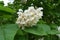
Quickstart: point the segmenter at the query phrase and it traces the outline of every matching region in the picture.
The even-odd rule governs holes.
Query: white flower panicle
[[[4,2],[4,6],[8,6],[8,3],[13,4],[14,0],[1,0]]]
[[[18,17],[16,23],[20,25],[20,27],[24,28],[26,26],[27,27],[31,26],[36,25],[36,24],[39,20],[40,19],[41,19],[43,15],[43,11],[40,11],[44,9],[41,7],[36,9],[32,6],[30,7],[26,10],[23,12],[22,8],[21,10],[20,8],[18,13],[17,11]]]

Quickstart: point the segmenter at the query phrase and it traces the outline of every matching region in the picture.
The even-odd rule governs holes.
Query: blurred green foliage
[[[40,38],[44,38],[44,40],[60,40],[56,34],[60,33],[59,31],[58,33],[57,27],[60,26],[60,0],[27,0],[27,2],[22,2],[25,0],[21,1],[23,0],[15,0],[13,4],[10,4],[6,7],[2,6],[4,5],[3,2],[0,2],[0,40],[38,40]],[[42,9],[43,13],[43,17],[42,20],[39,21],[36,26],[34,26],[30,28],[26,28],[23,30],[22,30],[16,27],[18,26],[15,24],[17,16],[17,12],[19,8],[23,9],[24,10],[28,8],[29,7],[31,6],[38,7],[43,7],[43,11]],[[31,5],[32,4],[34,5]],[[7,24],[8,24],[8,25],[7,26]],[[13,26],[13,24],[14,24],[14,25]],[[11,31],[11,29],[12,29],[12,30]],[[6,35],[6,33],[7,33],[7,34]],[[7,38],[6,39],[6,37],[7,37]],[[10,37],[10,38],[9,39],[9,37]]]

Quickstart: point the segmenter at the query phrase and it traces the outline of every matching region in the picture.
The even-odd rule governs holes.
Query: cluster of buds
[[[18,13],[17,11],[18,17],[16,23],[23,29],[26,27],[33,27],[31,26],[36,25],[39,20],[40,19],[41,19],[43,15],[43,10],[42,12],[43,8],[41,7],[40,7],[36,9],[32,6],[28,8],[28,9],[23,12],[22,8],[21,10],[20,8]]]

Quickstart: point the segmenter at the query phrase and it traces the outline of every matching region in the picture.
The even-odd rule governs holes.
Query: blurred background
[[[59,36],[60,34],[58,36],[57,33],[58,33],[58,31],[60,32],[60,29],[58,30],[59,27],[60,27],[60,0],[0,0],[0,27],[1,25],[5,25],[5,24],[14,24],[15,23],[18,16],[17,16],[18,9],[22,9],[25,10],[25,9],[28,9],[28,7],[30,7],[30,6],[34,6],[34,8],[43,7],[43,17],[42,20],[41,19],[39,23],[46,24],[49,25],[51,30],[54,30],[52,32],[48,31],[50,34],[47,35],[43,35],[41,34],[41,35],[36,35],[36,34],[34,35],[34,33],[30,33],[28,32],[28,35],[29,35],[28,39],[25,38],[25,36],[17,35],[15,36],[14,40],[21,40],[22,39],[22,40],[38,40],[39,39],[39,40],[60,40],[60,36]],[[45,30],[50,30],[48,28],[46,29],[44,28]],[[44,38],[42,39],[42,38]],[[46,32],[47,33],[47,32]],[[44,34],[44,33],[43,33]],[[42,36],[41,35],[42,35]],[[41,39],[40,39],[41,38]]]

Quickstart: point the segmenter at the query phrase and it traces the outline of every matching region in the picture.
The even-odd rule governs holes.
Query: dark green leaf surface
[[[50,30],[50,27],[48,25],[44,24],[39,24],[35,27],[29,28],[27,28],[23,31],[30,33],[37,35],[47,35]]]
[[[13,40],[16,33],[18,29],[18,26],[15,24],[7,24],[9,25],[0,26],[0,40]]]

